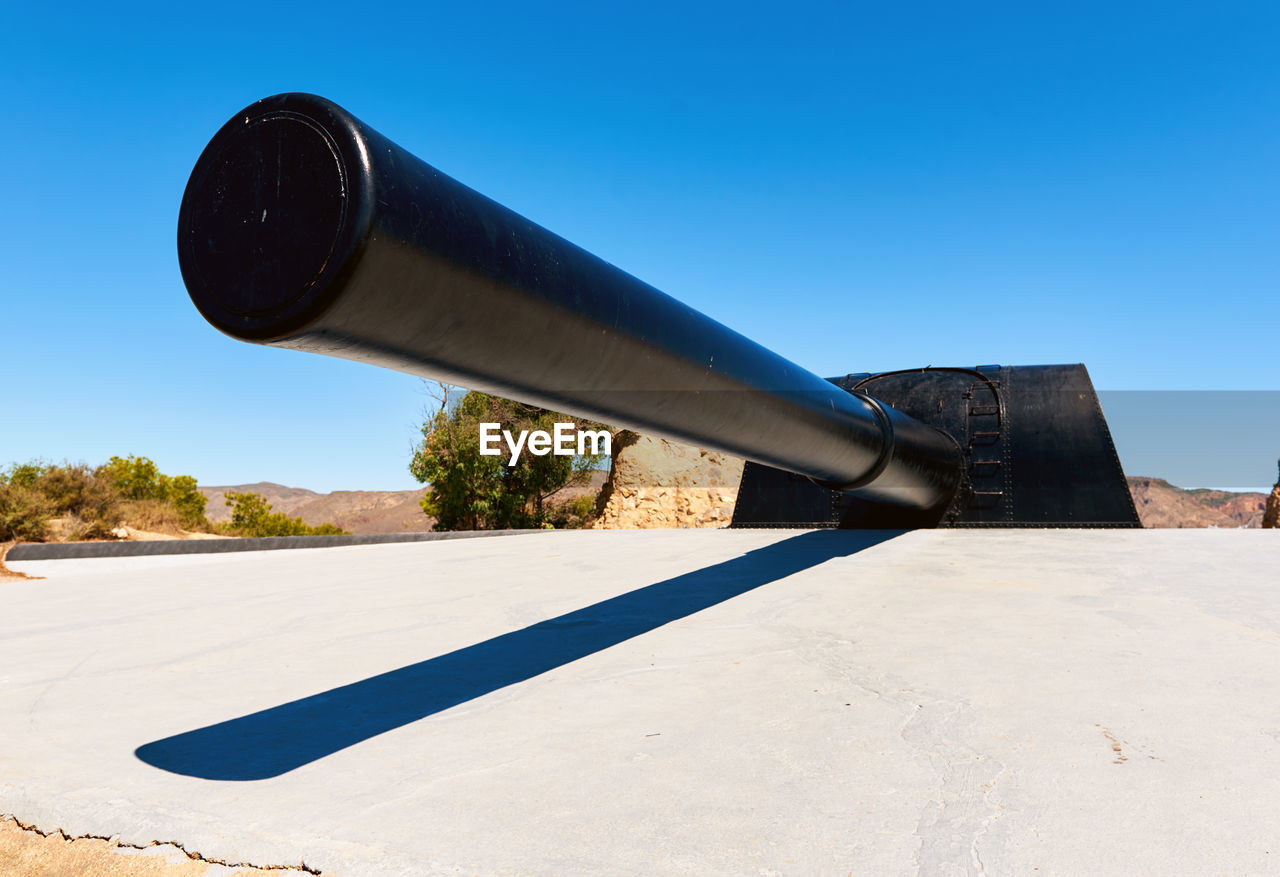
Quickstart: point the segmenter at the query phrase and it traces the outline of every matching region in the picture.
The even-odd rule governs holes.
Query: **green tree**
[[[452,405],[448,389],[443,387],[440,408],[423,426],[423,437],[408,468],[417,480],[431,487],[421,503],[426,514],[436,517],[435,530],[458,530],[535,528],[569,520],[564,514],[557,515],[548,501],[566,486],[585,483],[600,455],[569,456],[521,454],[514,466],[509,466],[509,450],[495,457],[480,454],[480,423],[497,423],[514,435],[525,429],[551,432],[556,422],[573,422],[578,429],[601,429],[601,425],[477,391],[468,391]]]
[[[194,529],[200,526],[207,526],[205,512],[207,497],[199,492],[197,481],[194,477],[185,475],[173,476],[166,489],[167,498],[176,508],[184,527]]]
[[[325,523],[315,526],[309,525],[298,517],[292,517],[280,512],[273,512],[272,507],[262,495],[250,492],[226,494],[225,504],[233,509],[230,523],[223,528],[238,536],[255,537],[320,535],[339,535],[346,532],[332,523]]]
[[[98,471],[101,476],[110,482],[124,499],[139,501],[153,500],[171,504],[177,511],[181,526],[188,529],[202,529],[207,527],[205,512],[207,498],[199,492],[196,479],[188,475],[170,476],[160,473],[155,463],[148,458],[130,455],[125,457],[112,456]]]
[[[126,457],[113,456],[98,470],[119,492],[122,498],[131,500],[162,499],[164,492],[164,484],[169,478],[160,474],[155,463],[148,458],[130,455]]]

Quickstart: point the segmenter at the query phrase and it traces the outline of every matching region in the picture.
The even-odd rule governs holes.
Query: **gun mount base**
[[[1136,528],[1141,526],[1096,393],[1083,364],[1010,367],[932,368],[873,374],[853,374],[830,380],[847,391],[865,394],[951,436],[965,454],[962,484],[945,511],[926,513],[869,502],[850,493],[833,490],[791,473],[748,462],[742,477],[732,526],[894,529],[964,527]]]

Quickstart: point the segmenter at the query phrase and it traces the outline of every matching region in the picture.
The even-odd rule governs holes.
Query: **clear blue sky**
[[[0,463],[34,457],[93,461],[132,452],[210,484],[271,480],[314,489],[399,489],[415,485],[405,466],[428,398],[418,379],[353,363],[233,342],[210,328],[191,306],[179,277],[174,244],[177,209],[190,169],[211,134],[240,107],[272,93],[302,89],[329,97],[445,172],[823,375],[933,364],[1086,362],[1099,388],[1117,390],[1280,390],[1280,4],[1258,3],[646,3],[322,4],[7,4],[0,16],[0,93],[3,97],[0,334],[6,388],[0,424]],[[1247,487],[1272,481],[1280,430],[1271,452]]]

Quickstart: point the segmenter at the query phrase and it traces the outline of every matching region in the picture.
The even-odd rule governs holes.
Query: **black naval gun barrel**
[[[483,390],[523,402],[737,455],[871,500],[911,510],[942,510],[956,493],[962,470],[960,450],[949,436],[867,396],[847,392],[441,173],[324,98],[296,93],[265,98],[238,113],[214,135],[191,173],[179,213],[178,246],[182,275],[195,306],[213,326],[236,339],[351,359]],[[815,340],[832,329],[815,326]]]

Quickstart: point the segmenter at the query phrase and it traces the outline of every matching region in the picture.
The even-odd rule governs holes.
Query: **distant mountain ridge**
[[[1149,477],[1127,477],[1127,481],[1143,526],[1149,528],[1202,528],[1206,527],[1235,528],[1242,527],[1257,528],[1261,526],[1267,495],[1263,493],[1242,493],[1205,489],[1182,489],[1162,479]]]
[[[201,487],[200,491],[207,497],[206,515],[211,522],[229,521],[231,510],[225,503],[225,494],[229,492],[248,492],[260,494],[270,503],[275,511],[302,518],[308,524],[332,523],[351,533],[362,534],[429,531],[435,522],[422,511],[420,504],[426,488],[402,491],[336,491],[324,494],[302,488],[290,487],[270,482],[238,485]]]
[[[389,533],[429,531],[435,522],[422,511],[420,504],[426,488],[402,491],[336,491],[324,494],[269,482],[229,486],[201,487],[201,492],[209,498],[205,514],[213,522],[230,520],[230,509],[225,504],[226,491],[261,493],[276,511],[300,517],[309,524],[333,523],[352,533]],[[1173,485],[1163,479],[1150,477],[1128,477],[1127,481],[1143,526],[1149,528],[1260,527],[1267,497],[1261,493],[1239,493],[1202,489],[1187,490]],[[565,495],[595,493],[604,477],[600,472],[590,486],[565,490]]]

